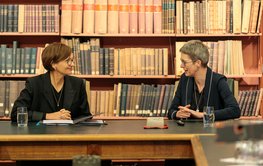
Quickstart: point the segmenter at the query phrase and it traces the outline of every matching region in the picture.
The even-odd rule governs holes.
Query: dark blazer
[[[37,121],[45,119],[45,114],[48,113],[56,112],[57,110],[53,95],[51,82],[50,78],[50,74],[48,71],[47,73],[34,77],[28,78],[26,82],[25,87],[21,92],[19,96],[15,102],[11,114],[11,120],[16,123],[17,119],[17,107],[22,106],[27,107],[28,111],[29,121]],[[73,119],[81,115],[91,115],[88,104],[86,91],[85,84],[83,80],[79,78],[71,76],[65,76],[63,93],[64,97],[63,103],[63,107],[71,112],[71,118]]]
[[[208,100],[208,106],[213,106],[215,110],[215,120],[223,120],[230,119],[239,118],[241,112],[238,104],[231,91],[230,90],[226,80],[226,77],[220,74],[213,72],[211,88],[210,97],[208,97],[210,83],[212,72],[213,71],[209,68],[207,69],[206,80],[204,90],[204,102],[206,106]],[[178,110],[178,106],[184,106],[191,103],[193,98],[194,90],[194,78],[192,77],[188,77],[183,74],[180,79],[176,93],[171,105],[168,111],[168,118],[171,119],[176,119],[176,113]]]

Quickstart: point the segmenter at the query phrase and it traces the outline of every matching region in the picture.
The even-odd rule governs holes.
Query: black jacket
[[[27,107],[28,111],[29,121],[38,121],[44,119],[46,113],[51,113],[57,111],[56,105],[54,99],[50,77],[50,73],[49,72],[35,77],[28,78],[26,82],[25,87],[21,92],[19,96],[15,102],[11,114],[11,120],[16,123],[17,119],[17,107],[22,106]],[[79,78],[71,76],[65,76],[64,85],[64,94],[63,107],[71,112],[71,118],[73,119],[81,115],[91,115],[88,104],[86,91],[85,84],[83,80]]]
[[[239,118],[241,112],[238,104],[231,91],[230,90],[226,80],[226,77],[220,74],[213,72],[211,88],[210,97],[208,97],[210,83],[212,72],[211,68],[207,68],[206,80],[203,95],[204,93],[204,100],[205,106],[208,100],[208,106],[213,106],[215,110],[215,120],[223,120],[230,119]],[[176,113],[178,110],[178,106],[184,106],[191,103],[193,99],[194,89],[194,78],[192,77],[188,77],[183,74],[180,79],[178,87],[174,98],[170,107],[168,111],[168,118],[171,119],[176,119]]]

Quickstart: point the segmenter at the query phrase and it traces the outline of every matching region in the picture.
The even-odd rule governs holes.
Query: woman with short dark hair
[[[64,44],[60,43],[52,43],[45,48],[42,53],[42,61],[43,65],[47,72],[38,76],[28,78],[26,82],[25,87],[21,92],[14,104],[11,115],[11,120],[15,122],[17,114],[17,107],[27,107],[28,111],[29,121],[37,121],[45,119],[73,119],[83,115],[91,115],[89,108],[85,86],[85,82],[81,79],[73,76],[69,76],[72,72],[74,65],[74,58],[72,53],[71,48]]]

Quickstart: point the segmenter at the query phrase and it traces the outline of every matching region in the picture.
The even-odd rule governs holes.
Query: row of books
[[[86,88],[91,112],[96,115],[113,117],[124,116],[166,116],[168,108],[170,107],[173,97],[178,85],[178,81],[171,85],[166,84],[164,85],[158,84],[160,85],[135,84],[131,84],[119,83],[114,85],[114,90],[102,91],[94,90],[90,90],[90,82],[86,81]],[[238,82],[232,79],[228,79],[228,85],[230,86],[230,90],[234,93],[237,99],[240,107],[242,116],[256,116],[260,115],[260,109],[262,97],[263,89],[258,90],[238,91]],[[0,117],[4,116],[9,117],[13,106],[14,102],[22,90],[25,86],[25,81],[0,80]],[[240,96],[236,96],[237,94]]]
[[[212,34],[221,33],[259,33],[263,6],[263,0],[208,0],[194,1],[176,0],[176,34],[184,34],[207,33]]]
[[[29,47],[21,48],[17,48],[17,43],[15,40],[13,43],[13,47],[9,48],[8,48],[6,44],[1,44],[0,47],[0,65],[1,63],[0,69],[0,73],[3,74],[36,74],[36,64],[37,52],[39,52],[37,48]]]
[[[10,114],[14,103],[21,91],[25,86],[25,81],[14,81],[6,80],[8,81],[0,80],[0,116],[1,117],[5,116],[6,117],[10,117]]]
[[[96,115],[107,116],[151,116],[160,116],[165,117],[170,106],[178,83],[177,80],[175,85],[167,85],[169,84],[162,85],[132,84],[119,83],[114,85],[114,91],[90,91],[90,104],[91,112]]]
[[[204,42],[207,46],[209,50],[210,57],[209,58],[208,66],[212,68],[213,71],[226,75],[241,75],[245,74],[243,59],[242,46],[242,41],[240,40],[224,40],[226,41],[208,42]],[[180,54],[180,48],[186,43],[184,42],[177,42],[175,43],[176,49],[175,47],[176,51],[175,69],[176,75],[180,75],[185,71],[179,66],[181,65]]]
[[[0,32],[55,32],[59,33],[59,5],[49,4],[38,5],[10,4],[6,5],[4,4],[0,4]]]
[[[89,98],[90,108],[92,113],[97,115],[109,117],[128,116],[161,116],[165,117],[170,106],[178,85],[179,81],[176,81],[174,85],[158,85],[136,84],[128,84],[120,83],[114,85],[114,90],[102,91],[95,90],[87,91]],[[237,100],[241,110],[241,116],[259,116],[261,112],[259,112],[261,104],[263,89],[257,90],[239,91],[239,86],[237,81],[233,79],[228,79],[227,82],[231,91],[234,95]]]
[[[241,115],[244,116],[259,116],[260,114],[260,109],[262,98],[263,89],[262,88],[259,90],[249,90],[239,91],[239,104],[241,111]]]
[[[94,75],[168,75],[168,70],[169,56],[167,48],[100,48],[100,43],[98,38],[92,38],[88,41],[80,43],[79,38],[74,38],[70,39],[62,39],[62,42],[68,45],[72,48],[75,60],[75,65],[73,74]],[[32,47],[18,48],[18,42],[14,40],[12,48],[8,48],[6,44],[0,44],[0,74],[40,74],[45,72],[41,59],[41,54],[44,48],[45,47],[30,48]],[[213,71],[226,75],[241,75],[245,74],[243,62],[242,45],[241,41],[237,40],[225,40],[227,41],[209,42],[205,42],[209,49],[210,55],[208,66],[212,68]],[[175,75],[179,76],[184,72],[180,65],[181,65],[180,54],[179,50],[185,42],[175,42],[176,49],[175,66]]]
[[[71,47],[76,60],[74,73],[76,74],[101,75],[168,75],[168,48],[100,48],[99,39],[97,38],[92,38],[88,41],[81,43],[77,37],[72,39],[62,39],[62,42]]]
[[[149,34],[174,33],[175,25],[175,0],[108,0],[62,0],[61,28],[61,33],[64,34],[68,33],[101,34],[106,34],[104,33],[113,34],[129,34],[127,33],[136,34]]]

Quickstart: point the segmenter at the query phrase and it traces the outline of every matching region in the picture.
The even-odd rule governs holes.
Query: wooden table
[[[16,125],[9,122],[0,122],[0,160],[70,160],[74,155],[89,154],[96,154],[100,155],[102,159],[118,159],[122,160],[139,159],[195,159],[197,165],[208,165],[206,157],[200,154],[204,154],[201,142],[199,140],[198,136],[211,136],[215,134],[215,129],[211,128],[203,128],[203,124],[199,122],[187,122],[184,127],[179,126],[173,121],[166,121],[169,127],[168,129],[142,129],[146,122],[145,120],[117,120],[115,121],[109,121],[108,125],[98,126],[84,126],[80,125],[60,126],[51,126],[37,125],[34,123],[30,123],[26,128],[18,128]]]

